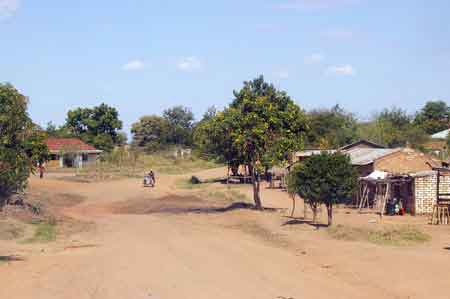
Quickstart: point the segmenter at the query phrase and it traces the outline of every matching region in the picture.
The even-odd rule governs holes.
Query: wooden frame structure
[[[445,193],[441,193],[441,178],[444,176],[450,176],[450,168],[433,168],[433,170],[437,172],[436,185],[436,203],[433,207],[433,210],[431,220],[431,224],[450,224],[450,211],[449,213],[450,207],[450,189]]]
[[[393,193],[395,186],[399,186],[413,182],[413,178],[408,175],[398,175],[396,176],[389,176],[384,179],[380,179],[362,178],[359,181],[359,189],[357,197],[357,206],[360,212],[364,209],[372,209],[376,211],[382,218],[386,211],[386,205],[389,200],[392,199]],[[371,197],[373,194],[373,200]]]

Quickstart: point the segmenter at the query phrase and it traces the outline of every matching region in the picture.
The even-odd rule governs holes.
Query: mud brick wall
[[[424,214],[431,214],[433,210],[433,207],[436,202],[437,182],[437,174],[428,176],[418,177],[415,178],[415,211],[417,215]],[[450,193],[450,176],[442,176],[440,179],[440,193]]]

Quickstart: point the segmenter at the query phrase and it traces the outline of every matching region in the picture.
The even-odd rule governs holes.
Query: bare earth
[[[124,299],[154,298],[159,299],[253,298],[257,299],[310,298],[450,298],[450,226],[429,226],[423,217],[386,217],[381,224],[375,215],[362,215],[343,209],[337,209],[334,222],[357,226],[383,226],[394,222],[416,224],[432,236],[432,240],[424,244],[405,247],[382,246],[364,242],[351,242],[332,239],[323,229],[317,229],[307,224],[297,223],[289,218],[291,201],[283,191],[263,189],[263,201],[265,206],[282,210],[259,212],[248,209],[223,209],[228,206],[217,200],[206,199],[199,195],[212,190],[226,190],[226,186],[214,184],[204,188],[189,190],[176,187],[180,176],[161,176],[155,189],[143,188],[139,179],[130,179],[100,183],[79,183],[47,178],[43,180],[31,179],[30,192],[45,192],[50,195],[71,194],[85,199],[75,204],[59,207],[59,212],[80,221],[93,224],[80,231],[58,237],[57,241],[43,244],[19,244],[13,241],[0,241],[0,256],[17,255],[25,260],[0,264],[0,298],[67,299],[117,298]],[[222,176],[224,169],[215,169],[198,173],[203,178]],[[232,186],[237,190],[250,196],[251,186]],[[304,215],[300,203],[295,216]]]

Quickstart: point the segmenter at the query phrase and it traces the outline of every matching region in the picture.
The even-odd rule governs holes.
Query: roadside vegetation
[[[337,225],[328,228],[327,232],[333,239],[348,241],[364,241],[379,245],[392,246],[406,246],[415,245],[427,242],[431,240],[431,236],[414,226],[407,225],[399,226],[391,226],[380,229],[374,229],[359,227],[354,227],[343,225]]]
[[[32,223],[34,229],[34,233],[33,236],[25,240],[24,239],[24,243],[41,243],[50,242],[56,240],[57,232],[57,224],[55,220],[53,219],[49,219],[44,221],[39,221]]]

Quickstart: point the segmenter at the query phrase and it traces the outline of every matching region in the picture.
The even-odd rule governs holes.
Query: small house
[[[53,168],[81,168],[86,165],[94,163],[102,152],[101,151],[77,138],[49,138],[45,141],[50,153],[50,158],[47,164],[48,167]]]
[[[435,163],[435,161],[425,154],[416,150],[409,148],[381,149],[373,148],[354,148],[343,152],[350,156],[351,162],[357,169],[360,177],[364,177],[367,176],[375,171],[381,171],[393,174],[405,174],[431,170],[430,164]]]

